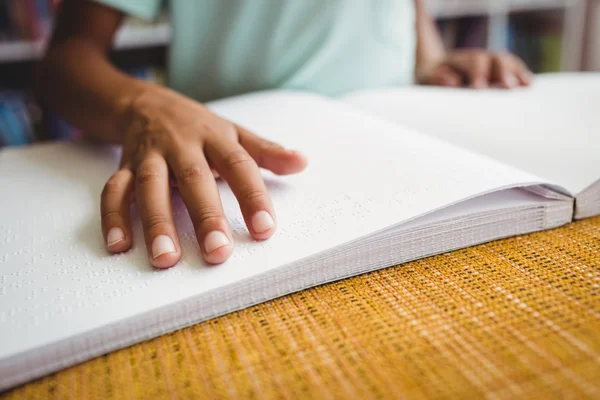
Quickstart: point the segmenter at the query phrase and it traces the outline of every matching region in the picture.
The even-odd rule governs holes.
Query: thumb
[[[279,175],[283,175],[292,174],[300,172],[306,168],[308,160],[302,153],[292,150],[286,149],[280,145],[260,137],[240,126],[236,125],[239,137],[239,142],[256,162],[259,167],[267,169]]]

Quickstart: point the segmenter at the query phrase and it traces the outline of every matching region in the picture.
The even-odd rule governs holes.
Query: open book
[[[192,324],[309,287],[436,254],[505,237],[556,227],[572,221],[575,196],[580,217],[599,213],[597,180],[600,176],[600,153],[599,116],[587,101],[598,103],[584,89],[588,85],[600,86],[597,76],[563,78],[540,78],[533,88],[519,92],[474,92],[412,88],[354,94],[342,99],[329,99],[308,93],[268,92],[253,94],[208,104],[215,112],[286,146],[307,153],[311,162],[304,173],[284,178],[263,172],[279,219],[279,229],[269,241],[253,242],[246,230],[234,197],[224,182],[219,182],[224,208],[234,231],[235,248],[231,259],[219,266],[207,266],[201,259],[189,217],[176,192],[172,196],[184,256],[179,264],[170,270],[155,270],[148,264],[140,223],[133,210],[135,248],[122,255],[110,255],[105,248],[100,228],[99,203],[102,186],[118,165],[119,149],[79,143],[58,143],[0,151],[0,390],[114,350]],[[513,104],[520,108],[534,105],[544,110],[513,122],[512,112],[502,109],[490,113],[485,103]],[[410,113],[407,123],[424,129],[428,135],[396,123]],[[538,135],[533,143],[526,138],[529,133]],[[579,86],[571,92],[569,79]],[[451,110],[470,119],[455,118]],[[455,145],[431,136],[443,136]],[[503,126],[519,130],[505,133]],[[466,107],[477,107],[473,114]]]

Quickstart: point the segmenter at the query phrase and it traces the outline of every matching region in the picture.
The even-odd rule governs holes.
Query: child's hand
[[[449,53],[444,60],[421,71],[417,71],[417,81],[422,84],[455,87],[461,87],[466,85],[472,88],[479,89],[497,85],[504,88],[512,88],[530,85],[532,78],[532,74],[522,60],[515,56],[507,53],[491,53],[480,50],[462,50]]]
[[[105,185],[101,201],[102,226],[108,249],[112,252],[123,252],[132,246],[132,232],[129,212],[131,192],[135,190],[135,198],[142,222],[148,256],[152,265],[159,268],[167,268],[177,263],[181,256],[181,249],[172,214],[169,179],[172,174],[191,217],[203,258],[210,263],[222,263],[231,255],[233,242],[231,231],[223,211],[217,186],[211,168],[215,169],[229,184],[239,203],[247,226],[253,238],[260,240],[269,238],[275,231],[276,223],[274,210],[258,167],[266,168],[277,174],[291,174],[305,169],[306,160],[300,153],[287,150],[219,117],[200,104],[168,89],[153,87],[139,96],[129,108],[131,114],[129,128],[125,133],[121,166]]]

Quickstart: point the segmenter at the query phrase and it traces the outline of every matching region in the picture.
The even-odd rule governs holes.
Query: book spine
[[[13,111],[7,106],[2,106],[1,111],[2,115],[7,126],[8,127],[9,139],[12,145],[18,146],[22,145],[27,144],[26,136],[23,128],[20,124],[18,118],[15,116]]]

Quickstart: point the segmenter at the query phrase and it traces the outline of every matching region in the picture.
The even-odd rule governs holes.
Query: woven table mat
[[[600,398],[600,218],[592,218],[554,230],[481,245],[310,289],[202,323],[95,359],[6,392],[1,399],[39,398],[116,399],[145,398],[426,398]]]

